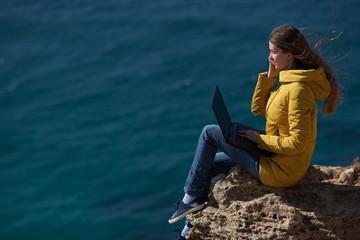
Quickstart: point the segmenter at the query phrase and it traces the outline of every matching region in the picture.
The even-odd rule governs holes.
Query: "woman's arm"
[[[308,145],[311,135],[312,122],[311,120],[315,103],[314,96],[311,89],[307,85],[300,88],[295,88],[289,93],[288,114],[289,132],[289,136],[283,137],[271,135],[261,135],[257,136],[257,144],[259,148],[276,153],[291,155],[300,153],[304,151]]]
[[[260,73],[258,77],[258,80],[253,96],[251,108],[251,112],[255,115],[259,115],[263,116],[265,115],[266,105],[272,89],[276,81],[276,78],[271,78],[267,77],[268,73],[269,72],[264,72],[266,73]]]

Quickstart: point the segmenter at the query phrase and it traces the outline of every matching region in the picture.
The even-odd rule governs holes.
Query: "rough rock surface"
[[[328,167],[316,165],[310,167],[304,179],[298,185],[288,188],[276,188],[265,186],[238,167],[233,168],[227,176],[221,175],[214,178],[207,206],[203,211],[188,215],[188,218],[193,226],[189,233],[189,238],[193,240],[202,239],[313,239],[360,239],[360,157],[351,166],[343,167]]]

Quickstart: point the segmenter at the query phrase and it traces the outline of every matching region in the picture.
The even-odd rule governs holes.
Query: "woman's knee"
[[[222,132],[221,131],[221,130],[219,126],[214,124],[210,124],[212,125],[207,125],[203,128],[202,133],[203,138],[206,140],[208,140],[212,138]]]

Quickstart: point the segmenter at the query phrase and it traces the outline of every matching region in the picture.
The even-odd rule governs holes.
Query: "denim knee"
[[[211,134],[219,128],[219,126],[218,125],[212,124],[211,125],[207,125],[203,128],[202,133],[203,138],[207,140],[208,139],[210,139],[208,138],[214,134]]]
[[[206,141],[208,143],[212,143],[213,141],[214,136],[215,136],[217,131],[221,131],[219,126],[214,124],[210,124],[212,125],[206,125],[203,129],[201,134],[204,141]]]

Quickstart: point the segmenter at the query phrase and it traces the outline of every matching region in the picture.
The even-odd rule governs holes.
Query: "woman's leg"
[[[207,184],[208,180],[207,180],[213,167],[214,158],[217,151],[217,147],[211,143],[213,138],[224,139],[221,135],[217,136],[218,134],[216,125],[211,125],[205,127],[200,135],[193,163],[188,176],[185,186],[185,195],[175,206],[176,211],[168,220],[170,224],[174,223],[180,220],[188,214],[202,209],[206,205],[204,204],[205,200],[202,197],[205,188]]]
[[[203,195],[204,191],[208,184],[210,174],[214,165],[214,161],[215,155],[218,149],[225,153],[230,159],[252,175],[259,179],[258,165],[260,160],[259,156],[247,152],[227,144],[224,138],[220,128],[218,125],[208,125],[203,130],[200,136],[194,159],[185,184],[184,191],[193,196],[200,197]],[[263,131],[257,130],[261,133]]]
[[[190,170],[185,184],[184,191],[190,195],[198,197],[202,196],[204,188],[207,184],[207,180],[210,172],[213,166],[214,160],[217,150],[216,142],[225,141],[220,129],[217,125],[208,125],[204,127],[199,138],[197,147],[191,168]]]
[[[195,156],[184,187],[185,193],[185,197],[178,202],[175,207],[176,211],[169,219],[169,223],[173,223],[178,221],[184,217],[189,213],[197,211],[203,208],[207,190],[207,188],[213,174],[222,167],[227,166],[228,170],[234,163],[238,164],[255,177],[259,178],[258,168],[259,158],[244,151],[233,147],[226,143],[219,126],[215,125],[208,125],[203,130],[199,138]],[[218,154],[219,158],[223,158],[227,155],[232,160],[213,162],[218,149],[224,152],[225,155]],[[193,200],[184,202],[183,199],[187,199],[188,196]]]

